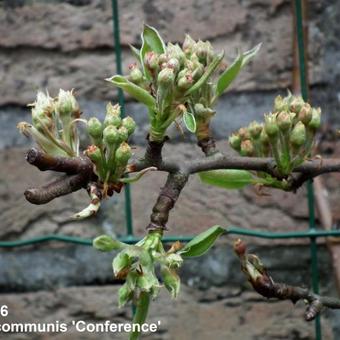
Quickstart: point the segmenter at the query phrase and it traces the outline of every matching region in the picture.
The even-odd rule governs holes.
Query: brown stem
[[[215,140],[211,137],[207,137],[209,138],[202,139],[197,142],[198,145],[206,156],[211,156],[219,152],[217,151]]]
[[[181,191],[184,187],[188,179],[188,174],[177,172],[175,173],[171,173],[169,174],[165,185],[162,189],[159,195],[156,203],[153,208],[152,213],[150,217],[150,222],[147,228],[149,230],[166,229],[166,224],[168,220],[170,211],[174,206],[179,196]]]

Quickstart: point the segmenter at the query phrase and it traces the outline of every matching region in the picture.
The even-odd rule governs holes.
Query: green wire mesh
[[[315,218],[314,193],[312,181],[307,182],[307,194],[309,217],[309,229],[304,231],[290,232],[271,232],[251,230],[232,226],[227,228],[227,234],[241,235],[246,236],[270,239],[303,238],[310,238],[311,265],[311,272],[312,288],[315,293],[319,293],[319,276],[317,246],[316,240],[320,237],[340,237],[340,230],[320,230],[316,229]],[[299,66],[301,93],[304,100],[308,101],[308,87],[306,74],[305,55],[303,24],[302,5],[302,0],[294,0],[295,11],[296,15],[296,27],[298,46]],[[0,247],[9,248],[38,244],[46,242],[54,241],[77,244],[88,246],[92,246],[92,239],[81,238],[64,235],[53,235],[40,236],[25,240],[5,241],[0,241]],[[112,10],[113,32],[117,73],[122,74],[122,68],[120,36],[119,13],[117,0],[112,0]],[[129,185],[125,185],[125,210],[127,236],[120,238],[121,241],[132,244],[138,242],[140,239],[134,236],[133,229],[133,221],[131,201],[131,193]],[[192,236],[170,236],[162,238],[164,242],[173,242],[178,241],[183,242],[187,242],[191,240]],[[315,321],[315,340],[322,340],[320,317],[318,316]],[[125,115],[124,106],[125,103],[123,91],[118,88],[118,100],[122,110],[122,114]]]

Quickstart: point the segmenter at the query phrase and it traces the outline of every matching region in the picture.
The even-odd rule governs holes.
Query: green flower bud
[[[294,126],[290,136],[290,141],[293,146],[298,147],[302,146],[305,143],[306,139],[306,129],[304,124],[300,121]]]
[[[241,149],[240,151],[241,155],[246,156],[252,156],[254,152],[254,146],[251,140],[243,140],[241,143]]]
[[[164,53],[160,55],[159,54],[158,62],[160,67],[163,64],[167,64],[168,60],[169,60],[168,56]]]
[[[289,130],[291,128],[292,124],[291,116],[290,113],[283,111],[279,113],[278,113],[276,117],[277,124],[280,130],[284,132]]]
[[[267,133],[266,134],[265,129],[262,129],[260,136],[260,142],[264,145],[268,145],[269,143],[269,139]]]
[[[127,246],[121,242],[107,235],[101,235],[93,240],[93,247],[103,252],[109,252],[114,250],[118,250],[123,248]]]
[[[261,133],[263,128],[262,124],[257,123],[259,122],[254,121],[248,126],[248,130],[250,134],[251,137],[255,139],[259,138],[259,137]]]
[[[162,85],[169,86],[173,83],[175,79],[174,70],[170,68],[166,67],[159,72],[157,80],[159,85]]]
[[[188,75],[189,71],[188,68],[183,68],[178,74],[178,79],[184,77],[187,73]]]
[[[278,126],[276,122],[276,115],[271,113],[266,115],[265,116],[265,123],[264,128],[269,138],[275,138],[278,134],[279,130]]]
[[[317,130],[320,127],[321,123],[321,109],[319,108],[317,109],[313,108],[312,111],[312,118],[307,126],[313,130]]]
[[[102,137],[103,128],[102,124],[97,117],[93,117],[89,119],[87,123],[87,131],[90,136],[94,139],[97,139]]]
[[[128,161],[132,155],[131,148],[126,142],[123,142],[118,148],[115,153],[115,159],[118,164],[122,165],[127,164]]]
[[[170,269],[166,266],[162,266],[161,269],[161,274],[164,284],[166,288],[170,293],[172,298],[176,298],[178,296],[180,289],[180,279],[175,270]]]
[[[251,139],[250,138],[250,134],[247,128],[242,127],[242,129],[241,127],[238,131],[238,134],[243,142],[244,139],[245,140]]]
[[[104,120],[104,126],[105,128],[109,126],[113,126],[118,128],[121,124],[122,120],[119,116],[107,115]]]
[[[200,63],[198,63],[195,67],[195,68],[192,73],[192,76],[195,81],[199,79],[203,75],[204,71],[204,66]]]
[[[312,109],[309,103],[305,103],[301,108],[299,112],[298,117],[301,122],[306,125],[311,121],[312,117]]]
[[[190,36],[189,34],[186,34],[185,37],[182,47],[183,50],[186,55],[190,55],[191,54],[194,47],[196,43]]]
[[[94,145],[90,145],[85,151],[86,156],[89,157],[94,164],[97,165],[101,164],[102,158],[100,149],[98,147]]]
[[[229,138],[229,143],[230,145],[234,150],[239,151],[241,150],[241,143],[242,141],[239,135],[237,134],[232,134]]]
[[[192,86],[193,82],[193,78],[191,74],[188,74],[183,77],[178,79],[177,84],[178,88],[182,90],[184,90],[188,89]]]
[[[289,106],[291,111],[298,114],[305,103],[301,96],[295,96],[291,101]]]
[[[144,57],[144,64],[147,69],[152,73],[158,70],[159,69],[159,65],[158,54],[152,51],[148,52],[147,52]]]
[[[208,59],[212,57],[213,55],[213,50],[211,45],[210,42],[204,42],[200,40],[195,44],[194,51],[195,52],[200,62],[204,65],[206,65],[208,61]]]
[[[110,146],[115,145],[120,141],[120,136],[116,127],[112,125],[108,125],[103,131],[103,140],[105,144]]]
[[[143,81],[143,74],[139,68],[134,64],[133,66],[129,67],[130,69],[130,75],[129,77],[130,81],[136,84],[138,84]]]
[[[73,90],[71,91],[65,91],[61,89],[60,89],[58,97],[55,106],[56,111],[57,111],[60,116],[65,116],[70,115],[73,117],[78,118],[80,115],[80,110],[79,105],[76,100],[73,94]]]
[[[119,289],[118,294],[118,304],[120,308],[122,307],[129,301],[133,298],[133,291],[131,291],[127,284],[125,284]]]
[[[129,133],[127,128],[125,126],[121,126],[118,130],[119,140],[120,142],[124,142],[127,141],[128,137],[129,137]]]
[[[32,107],[31,111],[32,113],[32,119],[36,119],[36,121],[43,119],[43,117],[52,117],[52,114],[54,110],[54,102],[52,98],[50,97],[48,93],[46,94],[38,90],[37,94],[36,101],[32,104],[27,105]]]
[[[166,49],[166,53],[169,59],[172,58],[176,58],[179,62],[181,68],[183,66],[186,59],[186,57],[184,53],[178,44],[174,45],[172,43],[168,43],[168,45]]]
[[[136,124],[132,117],[128,116],[122,120],[122,126],[126,128],[129,136],[135,131],[136,125]]]

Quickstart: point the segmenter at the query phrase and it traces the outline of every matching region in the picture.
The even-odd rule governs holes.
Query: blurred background
[[[107,200],[96,217],[80,222],[69,221],[69,216],[86,206],[88,199],[84,191],[58,199],[44,206],[34,206],[24,200],[24,188],[45,183],[56,176],[51,173],[42,173],[25,163],[24,154],[32,142],[19,135],[15,125],[22,120],[30,121],[30,112],[26,105],[34,101],[37,89],[48,90],[51,96],[56,96],[60,88],[67,90],[74,88],[85,117],[96,115],[103,118],[107,101],[116,101],[117,92],[103,80],[115,73],[115,60],[111,0],[0,0],[0,240],[5,241],[29,238],[54,233],[91,238],[103,233],[119,236],[125,235],[124,194]],[[128,45],[140,46],[140,34],[144,23],[157,27],[165,41],[182,42],[187,32],[195,39],[210,40],[216,50],[225,50],[227,62],[232,62],[239,48],[244,51],[262,42],[262,49],[255,58],[242,72],[230,91],[221,98],[213,124],[213,133],[221,149],[228,152],[227,137],[233,131],[270,111],[275,97],[294,87],[294,34],[292,4],[287,0],[167,0],[118,0],[124,72],[128,73],[128,66],[133,60]],[[161,339],[313,339],[315,325],[303,321],[303,303],[295,306],[287,302],[268,302],[250,290],[230,246],[232,238],[228,236],[203,258],[186,263],[182,271],[183,285],[180,297],[174,302],[165,293],[152,305],[150,321],[161,320],[161,331],[144,338]],[[111,263],[112,255],[100,254],[88,247],[55,243],[0,250],[0,302],[10,306],[10,315],[6,321],[69,321],[73,319],[92,321],[107,320],[122,321],[131,318],[131,308],[118,309],[116,301],[117,286],[112,276]],[[193,235],[215,224],[273,231],[305,230],[308,226],[308,214],[305,188],[295,194],[270,190],[266,196],[259,196],[253,188],[237,191],[228,191],[202,186],[194,176],[184,190],[168,223],[169,235]],[[322,108],[324,125],[320,139],[319,153],[326,157],[339,157],[339,145],[335,132],[340,124],[339,108],[340,104],[340,2],[335,0],[320,1],[310,0],[307,5],[308,27],[308,73],[311,103]],[[245,238],[254,253],[260,255],[275,279],[290,283],[310,286],[308,241],[302,240],[266,240]],[[151,173],[131,187],[134,233],[142,235],[159,190],[165,179],[164,174]],[[191,137],[172,130],[164,153],[177,159],[194,158],[200,154]],[[338,267],[322,239],[320,243],[319,262],[322,293],[337,295],[333,266]],[[132,142],[136,155],[143,154],[148,126],[146,109],[127,98],[126,112],[139,123]],[[339,198],[339,174],[331,174],[322,179],[322,192],[326,193],[335,228],[340,220]],[[340,313],[330,311],[322,315],[323,339],[340,339]],[[0,335],[0,339],[79,339],[79,333],[72,331],[63,335]],[[98,339],[98,334],[85,334],[81,339]],[[100,339],[121,338],[103,334]]]

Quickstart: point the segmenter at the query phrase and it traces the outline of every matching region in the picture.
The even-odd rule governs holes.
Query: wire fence
[[[311,266],[310,271],[312,288],[314,293],[319,293],[319,278],[317,238],[324,237],[340,237],[340,230],[321,230],[316,228],[313,184],[311,180],[307,184],[307,195],[309,219],[309,229],[304,231],[288,232],[275,232],[259,231],[231,226],[227,227],[227,234],[239,235],[246,236],[269,239],[305,238],[309,238],[310,242]],[[302,0],[293,0],[295,9],[295,20],[298,48],[301,94],[304,100],[308,101],[308,86],[306,74],[305,54],[303,20]],[[50,234],[52,235],[40,236],[29,239],[9,241],[0,241],[0,247],[5,248],[12,248],[44,243],[52,241],[77,244],[88,246],[92,246],[92,239],[89,239],[57,234]],[[120,34],[119,13],[118,0],[112,0],[112,10],[113,34],[116,63],[116,69],[118,74],[122,74],[122,52],[120,40]],[[126,236],[119,239],[123,242],[131,244],[138,242],[140,238],[134,236],[130,185],[125,185],[125,206]],[[193,238],[190,236],[169,236],[162,239],[165,243],[178,241],[183,242],[188,242]],[[322,335],[320,317],[315,318],[315,340],[322,340]],[[124,105],[125,103],[123,91],[118,88],[118,101],[122,109],[122,115],[125,115]]]

